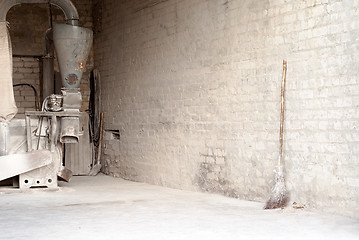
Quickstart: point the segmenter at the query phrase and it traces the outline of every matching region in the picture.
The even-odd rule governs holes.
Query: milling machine
[[[80,109],[82,104],[82,98],[79,87],[82,75],[85,70],[86,63],[92,43],[93,34],[91,30],[77,26],[79,18],[77,10],[70,0],[0,0],[0,22],[6,23],[6,14],[10,8],[16,5],[26,3],[49,3],[58,7],[63,10],[66,20],[66,24],[54,24],[52,29],[53,41],[55,48],[62,81],[61,95],[52,94],[46,97],[43,103],[41,111],[25,111],[25,120],[13,118],[16,113],[13,94],[8,94],[9,88],[0,88],[0,102],[4,102],[0,116],[0,181],[13,178],[13,186],[23,189],[38,187],[57,188],[58,177],[67,181],[71,178],[71,171],[64,166],[62,145],[66,143],[77,144],[82,131],[79,126]],[[7,74],[3,69],[12,69],[11,58],[9,62],[10,66],[4,66],[4,61],[0,60],[0,82],[2,86],[12,86],[12,74]],[[9,56],[12,57],[10,39],[6,30],[7,36],[0,36],[4,41],[9,40]],[[53,65],[44,63],[44,72],[53,72]],[[9,103],[8,108],[4,103]]]

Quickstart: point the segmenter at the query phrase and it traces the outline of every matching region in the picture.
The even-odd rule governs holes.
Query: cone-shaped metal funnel
[[[93,34],[91,30],[85,28],[64,24],[54,24],[53,29],[53,38],[62,79],[62,83],[64,88],[78,88],[79,86],[82,75],[85,70],[86,63],[92,43],[93,39]]]

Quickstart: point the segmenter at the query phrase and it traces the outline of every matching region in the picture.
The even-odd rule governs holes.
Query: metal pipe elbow
[[[65,16],[66,23],[70,25],[77,26],[78,24],[79,19],[79,15],[77,10],[75,6],[71,1],[72,0],[0,0],[0,21],[6,21],[6,17],[7,13],[13,6],[18,5],[24,3],[49,3],[58,7],[62,10]]]
[[[65,16],[66,23],[70,25],[77,26],[78,26],[79,16],[78,12],[75,6],[71,1],[72,0],[49,0],[50,4],[54,5],[60,8],[63,12]]]

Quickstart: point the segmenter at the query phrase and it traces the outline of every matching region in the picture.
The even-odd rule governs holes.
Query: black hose
[[[89,124],[90,142],[93,142],[96,146],[95,129],[95,115],[96,111],[95,106],[95,80],[94,71],[91,71],[90,76],[90,89],[89,108],[89,117],[90,119]]]
[[[35,108],[38,112],[39,108],[40,110],[38,98],[38,94],[36,89],[33,85],[25,83],[21,83],[23,84],[14,84],[13,87],[24,86],[26,86],[31,87],[34,92],[35,98]]]
[[[53,15],[52,10],[52,6],[49,2],[49,11],[50,25],[51,29],[53,26]]]
[[[89,122],[89,127],[90,141],[92,144],[93,142],[95,147],[98,147],[100,135],[100,131],[99,126],[100,128],[99,115],[98,117],[99,111],[98,107],[99,108],[96,103],[96,93],[98,90],[98,85],[96,84],[98,80],[98,74],[97,72],[96,74],[94,69],[90,74],[90,90],[89,107],[89,111],[88,109],[90,121]]]

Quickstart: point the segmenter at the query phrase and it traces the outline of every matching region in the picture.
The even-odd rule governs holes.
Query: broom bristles
[[[286,206],[289,200],[288,193],[286,189],[284,176],[283,167],[284,166],[278,166],[275,171],[275,185],[272,190],[272,193],[264,208],[265,209],[269,209],[282,208]]]

